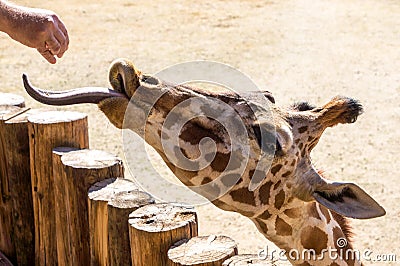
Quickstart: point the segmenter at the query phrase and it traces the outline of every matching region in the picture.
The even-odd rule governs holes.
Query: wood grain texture
[[[13,266],[13,265],[7,257],[1,252],[0,253],[0,266]]]
[[[128,222],[129,214],[139,208],[149,204],[153,204],[155,201],[151,195],[145,192],[138,190],[120,192],[114,195],[114,197],[109,201],[107,210],[108,212],[108,259],[109,265],[131,265],[131,253],[129,235],[129,229]]]
[[[90,188],[88,193],[89,215],[90,239],[90,247],[91,265],[108,265],[109,261],[109,249],[108,232],[109,228],[108,223],[108,202],[112,200],[115,195],[122,192],[134,191],[139,189],[135,183],[129,180],[121,178],[110,178],[96,183]]]
[[[52,152],[53,148],[63,146],[79,148],[88,148],[89,143],[88,136],[88,127],[86,114],[76,112],[58,111],[50,111],[28,117],[28,130],[30,141],[30,160],[32,191],[35,227],[35,265],[57,265],[57,247],[56,234],[55,211],[54,185],[52,161]]]
[[[45,110],[28,109],[24,108],[6,115],[4,120],[0,124],[0,133],[3,150],[2,155],[4,159],[3,161],[7,175],[9,196],[12,203],[12,231],[8,232],[12,235],[12,242],[15,252],[14,257],[7,254],[12,262],[19,265],[29,265],[34,259],[34,225],[30,166],[29,140],[28,131],[28,124],[27,117],[44,111]]]
[[[0,204],[0,249],[6,256],[10,258],[14,261],[16,261],[16,255],[14,246],[13,241],[13,220],[12,216],[13,210],[13,204],[11,196],[11,192],[9,186],[9,174],[10,170],[7,161],[7,153],[8,153],[6,144],[7,140],[6,136],[8,132],[5,132],[4,125],[7,119],[7,115],[18,113],[21,109],[18,107],[7,105],[4,106],[0,106],[0,126],[1,130],[0,139]]]
[[[167,253],[172,244],[183,239],[188,239],[198,235],[198,228],[197,215],[193,208],[165,203],[159,203],[145,206],[136,210],[129,215],[129,233],[130,237],[132,265],[142,266],[149,265],[168,265],[168,257]]]
[[[90,249],[89,220],[87,194],[90,187],[95,183],[111,177],[116,177],[123,176],[123,171],[122,160],[114,155],[103,151],[86,149],[82,150],[72,150],[68,151],[64,148],[57,148],[53,150],[53,172],[55,189],[56,215],[58,261],[59,265],[90,265]]]
[[[237,254],[237,246],[234,240],[226,236],[221,236],[211,235],[209,236],[199,236],[179,241],[172,246],[168,251],[169,265],[175,265],[173,266],[184,265],[209,266],[219,266],[227,259]]]

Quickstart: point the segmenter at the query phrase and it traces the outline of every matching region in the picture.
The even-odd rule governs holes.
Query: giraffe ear
[[[385,210],[375,200],[356,184],[352,183],[344,183],[337,182],[333,183],[327,183],[322,185],[314,191],[313,196],[315,200],[329,209],[334,211],[346,217],[361,219],[365,219],[383,216],[386,214]]]

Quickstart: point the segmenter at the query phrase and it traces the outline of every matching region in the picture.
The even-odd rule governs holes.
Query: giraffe
[[[25,74],[23,78],[25,89],[35,99],[45,104],[64,105],[83,103],[96,103],[112,124],[119,128],[128,128],[138,134],[159,153],[166,164],[182,183],[207,198],[220,209],[236,212],[249,218],[264,236],[286,252],[286,256],[293,265],[363,265],[353,251],[350,226],[347,217],[362,219],[384,216],[385,211],[377,202],[356,184],[344,182],[332,182],[325,179],[322,173],[315,169],[311,161],[310,152],[317,144],[324,130],[338,124],[353,123],[362,112],[362,105],[354,99],[341,96],[337,96],[321,107],[316,107],[306,102],[297,103],[287,108],[278,107],[273,96],[268,92],[254,92],[254,95],[262,94],[269,102],[272,115],[269,119],[257,119],[253,112],[264,112],[265,108],[232,92],[215,92],[184,85],[171,85],[153,76],[142,74],[128,59],[117,59],[112,64],[109,71],[110,82],[113,89],[90,87],[76,89],[66,92],[56,92],[46,91],[32,86]],[[183,110],[174,114],[174,119],[178,119],[191,109],[201,107],[183,103],[193,98],[201,98],[205,107],[211,109],[219,107],[212,104],[214,98],[228,105],[242,119],[247,135],[249,148],[248,159],[243,171],[240,175],[230,172],[221,177],[225,169],[239,167],[244,159],[239,152],[231,164],[230,159],[236,151],[230,149],[233,145],[227,132],[217,120],[203,116],[194,118],[184,124],[179,133],[179,147],[171,145],[163,145],[162,141],[169,138],[169,128],[165,128],[166,120],[173,107],[183,104]],[[194,160],[200,156],[208,156],[200,153],[200,143],[205,137],[214,140],[216,152],[208,165],[195,171],[176,165],[167,154],[179,151],[187,158]],[[272,156],[270,167],[265,172],[256,168],[257,163],[262,162],[262,154]],[[257,171],[264,177],[255,189],[250,190],[249,186]],[[232,113],[218,110],[221,119],[230,119]],[[132,117],[129,121],[123,121],[128,109]],[[225,194],[220,192],[226,187],[231,187]],[[270,137],[263,138],[263,134]]]

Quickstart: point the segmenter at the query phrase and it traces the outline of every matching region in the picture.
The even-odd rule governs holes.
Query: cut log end
[[[116,156],[104,151],[96,150],[92,150],[86,149],[84,150],[72,151],[67,154],[63,155],[62,159],[62,163],[67,166],[74,168],[96,169],[100,168],[104,168],[112,166],[118,164],[122,165],[122,160]]]
[[[21,107],[25,107],[25,102],[23,97],[21,96],[9,93],[0,93],[0,106],[3,105],[7,105]]]
[[[138,186],[133,182],[129,180],[121,178],[109,178],[96,183],[90,187],[88,192],[88,196],[90,200],[99,201],[103,201],[107,202],[111,200],[115,194],[120,192],[127,191],[138,190]]]
[[[79,120],[83,119],[87,119],[87,114],[71,111],[48,111],[35,115],[29,116],[28,121],[35,124],[53,124],[70,122]]]
[[[136,209],[143,206],[154,203],[154,201],[153,197],[149,194],[145,192],[138,190],[133,190],[131,191],[125,191],[115,194],[108,204],[110,206],[115,208],[124,209],[129,209],[133,208]]]
[[[194,208],[180,205],[176,205],[163,203],[146,206],[137,210],[129,215],[129,224],[133,227],[139,230],[149,232],[154,232],[167,231],[184,226],[191,222],[197,222],[196,213]]]
[[[197,235],[198,233],[196,213],[193,208],[162,203],[145,206],[136,210],[129,215],[129,230],[132,264],[137,266],[158,265],[167,265],[168,257],[168,249],[176,242],[183,239],[188,239]]]
[[[209,265],[219,265],[227,259],[237,254],[237,246],[234,240],[226,236],[218,236],[213,235],[209,236],[201,236],[195,237],[189,240],[179,241],[172,246],[168,252],[168,257],[172,264],[173,265],[200,265],[204,266]]]

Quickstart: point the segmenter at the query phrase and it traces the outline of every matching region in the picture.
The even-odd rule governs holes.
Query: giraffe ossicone
[[[260,106],[257,102],[232,92],[216,92],[183,85],[171,85],[153,76],[142,74],[128,59],[118,59],[112,63],[109,74],[112,90],[101,88],[80,88],[65,93],[46,91],[33,87],[24,75],[25,90],[35,99],[45,104],[64,105],[79,103],[97,103],[100,109],[117,128],[126,128],[136,133],[158,152],[166,164],[184,185],[207,198],[215,205],[224,210],[237,212],[251,219],[263,235],[289,253],[294,250],[300,253],[312,249],[314,256],[288,258],[293,265],[361,265],[358,257],[344,255],[354,249],[349,239],[351,235],[346,217],[364,219],[383,216],[386,212],[372,197],[356,184],[349,182],[330,182],[311,164],[310,152],[317,144],[324,130],[338,124],[353,123],[362,112],[362,105],[357,101],[347,97],[337,96],[321,107],[315,107],[307,103],[299,103],[286,108],[278,107],[270,92],[254,92],[252,96],[263,95],[268,101],[271,115],[262,116],[265,106]],[[233,142],[224,126],[233,115],[239,117],[244,131]],[[218,110],[210,118],[204,108],[211,112],[221,106],[213,104],[218,101],[230,108]],[[267,169],[257,168],[263,159],[271,163]],[[327,255],[326,250],[333,250],[340,256],[332,257]],[[170,144],[169,139],[174,137],[172,131],[180,137]],[[339,239],[346,239],[346,246],[338,245]],[[185,121],[175,129],[174,121]],[[184,168],[180,161],[186,159],[188,164]],[[180,110],[169,114],[178,105]],[[240,168],[240,173],[234,171]]]

